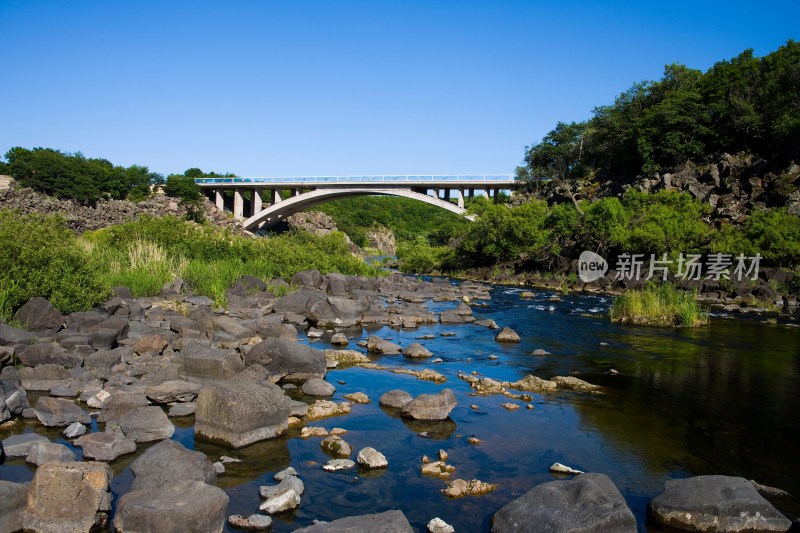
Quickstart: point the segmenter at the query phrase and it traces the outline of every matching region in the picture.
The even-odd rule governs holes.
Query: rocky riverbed
[[[243,278],[228,291],[229,309],[213,309],[210,299],[192,295],[179,279],[156,298],[132,298],[126,288],[116,288],[117,296],[94,310],[63,316],[44,299],[32,299],[15,316],[22,329],[0,324],[3,402],[0,406],[3,464],[0,468],[0,531],[85,531],[96,528],[126,532],[255,529],[333,531],[338,527],[375,532],[377,523],[394,531],[451,531],[562,531],[572,527],[595,527],[630,532],[646,523],[639,492],[614,484],[629,477],[594,455],[599,443],[588,442],[555,452],[557,459],[596,473],[576,474],[568,467],[550,472],[518,454],[524,449],[551,463],[555,453],[530,439],[530,426],[553,437],[554,422],[565,435],[572,431],[557,419],[570,404],[599,404],[614,391],[594,383],[594,375],[558,374],[553,367],[520,373],[524,365],[512,364],[530,338],[491,319],[492,291],[488,285],[439,279],[422,281],[397,274],[377,279],[305,271],[289,280],[300,289],[277,299],[269,289],[287,282]],[[791,523],[744,478],[725,476],[692,478],[685,484],[658,479],[659,490],[648,476],[648,523],[689,528],[717,520],[732,524],[727,530],[786,530]],[[528,359],[549,356],[542,348]]]

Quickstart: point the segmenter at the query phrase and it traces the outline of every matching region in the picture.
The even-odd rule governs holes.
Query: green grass
[[[630,290],[614,298],[609,314],[612,321],[639,325],[696,327],[709,324],[709,313],[707,308],[700,305],[696,299],[696,291],[689,292],[679,290],[668,284],[663,284],[658,286],[648,285],[642,290]]]

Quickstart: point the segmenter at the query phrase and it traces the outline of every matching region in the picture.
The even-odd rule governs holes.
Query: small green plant
[[[642,290],[630,290],[614,298],[609,314],[612,321],[638,325],[695,327],[704,325],[709,323],[709,310],[701,305],[696,301],[697,291],[682,291],[669,284],[654,285],[649,284]]]

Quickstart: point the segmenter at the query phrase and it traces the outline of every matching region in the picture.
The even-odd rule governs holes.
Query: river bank
[[[665,480],[709,473],[741,476],[797,494],[796,434],[798,341],[795,330],[716,317],[709,328],[695,331],[621,327],[603,317],[611,300],[604,296],[533,291],[533,297],[521,299],[523,289],[437,279],[422,283],[396,274],[380,279],[304,273],[291,281],[304,288],[283,298],[270,297],[255,280],[242,281],[240,297],[230,298],[227,313],[213,312],[210,300],[172,292],[159,298],[119,299],[100,306],[105,318],[83,313],[64,318],[69,328],[50,334],[37,333],[37,343],[13,356],[51,358],[61,364],[80,356],[82,364],[61,376],[35,376],[35,369],[16,371],[29,386],[31,406],[48,396],[96,398],[98,387],[113,394],[123,391],[138,400],[126,404],[129,411],[142,407],[141,398],[163,411],[187,409],[189,396],[166,398],[146,389],[171,381],[206,383],[208,365],[219,359],[218,372],[234,371],[259,359],[292,400],[308,405],[319,399],[350,403],[349,414],[291,425],[282,436],[237,449],[210,442],[197,435],[197,415],[169,418],[173,440],[203,453],[211,463],[226,456],[243,462],[225,464],[215,482],[229,499],[224,515],[252,515],[263,502],[258,488],[274,484],[273,474],[293,466],[306,487],[299,508],[273,516],[273,530],[288,531],[312,522],[399,508],[418,531],[437,515],[460,531],[489,530],[492,514],[533,487],[560,477],[547,471],[554,461],[611,477],[642,530],[646,527],[646,503],[661,492]],[[341,361],[290,373],[320,373],[335,389],[330,396],[314,397],[304,393],[300,380],[258,355],[260,340],[284,336],[291,346],[335,349],[333,332],[344,333],[349,347],[370,362],[354,365]],[[332,457],[322,450],[320,437],[302,438],[302,426],[347,430],[341,436],[352,448],[351,460],[365,447],[375,448],[387,458],[389,467],[375,471],[357,468],[330,473],[321,468]],[[381,395],[399,388],[414,396],[437,393],[451,388],[456,402],[443,422],[415,422],[377,404]],[[561,388],[549,393],[509,390],[520,397],[478,393],[465,376],[514,383],[531,374],[547,380],[559,375],[576,377],[602,387],[602,395]],[[442,492],[447,481],[421,474],[423,454],[434,460],[445,449],[456,478],[498,485],[489,494],[452,499]],[[112,522],[122,497],[138,483],[130,465],[155,445],[141,442],[135,452],[111,461]],[[0,428],[0,438],[37,431],[81,458],[85,452],[58,430],[16,416]],[[433,354],[421,359],[367,351],[369,336],[377,336],[404,349],[418,341]],[[0,466],[0,479],[29,482],[36,470],[17,457]],[[520,335],[520,343],[497,343],[491,322],[512,328]],[[783,513],[798,515],[797,499],[783,497],[773,501]],[[115,345],[101,346],[101,331],[124,321],[125,325],[113,336]],[[89,425],[89,434],[108,427],[105,405]],[[347,398],[364,393],[372,402],[361,404]],[[54,378],[52,383],[30,384],[42,377]],[[15,372],[4,369],[3,380]]]

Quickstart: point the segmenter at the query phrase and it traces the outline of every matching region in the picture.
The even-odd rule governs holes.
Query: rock
[[[22,364],[28,367],[35,367],[39,365],[56,365],[71,368],[81,366],[82,362],[82,358],[75,354],[67,351],[58,344],[47,342],[39,343],[17,349],[17,357]]]
[[[300,502],[300,497],[292,488],[270,497],[259,506],[259,510],[266,512],[269,514],[276,514],[289,511],[299,506]]]
[[[334,402],[326,400],[317,400],[310,406],[306,415],[306,420],[316,420],[329,417],[340,416],[351,413],[350,403],[346,402],[342,402],[338,404]]]
[[[138,338],[134,345],[134,352],[140,355],[147,353],[159,354],[160,355],[170,342],[167,339],[158,334],[151,334]]]
[[[168,412],[168,417],[181,417],[193,415],[196,411],[196,403],[192,402],[186,403],[181,403],[171,406]]]
[[[340,470],[353,468],[356,464],[352,460],[346,459],[332,459],[325,463],[322,467],[325,471],[332,472]]]
[[[512,411],[514,411],[520,409],[520,406],[516,404],[510,403],[502,403],[501,406],[507,410]]]
[[[445,522],[440,518],[436,517],[428,522],[427,527],[428,533],[455,533],[455,529],[450,525]]]
[[[366,469],[379,469],[388,467],[388,462],[382,453],[370,447],[366,447],[359,451],[357,457],[357,461],[360,466]]]
[[[27,498],[29,487],[29,483],[13,483],[9,481],[0,480],[0,531],[5,532],[13,532],[22,530],[24,513],[27,505]]]
[[[381,513],[347,517],[328,522],[317,523],[307,527],[295,530],[294,533],[385,533],[413,533],[411,526],[401,510],[389,510]]]
[[[432,357],[434,354],[417,342],[414,342],[409,345],[403,350],[403,355],[410,358],[425,358]]]
[[[528,291],[524,291],[519,294],[520,299],[530,299],[535,297],[535,293]]]
[[[513,389],[539,393],[556,392],[558,386],[555,382],[541,379],[541,378],[531,375],[527,375],[526,377],[515,382],[503,382],[501,386]]]
[[[387,392],[382,395],[379,400],[379,405],[383,407],[402,409],[407,404],[413,400],[413,397],[408,393],[404,391],[395,389]]]
[[[62,366],[55,364],[46,364],[31,368],[24,367],[19,369],[19,374],[21,386],[27,391],[49,391],[52,386],[57,385],[62,381],[70,378],[70,371]]]
[[[33,297],[20,307],[14,315],[15,320],[25,329],[32,332],[55,331],[61,328],[64,322],[64,317],[47,299],[40,297]]]
[[[144,394],[137,390],[118,390],[109,396],[107,391],[102,391],[95,396],[102,407],[102,410],[98,416],[98,422],[106,423],[112,421],[117,421],[129,412],[135,409],[149,406],[149,402]],[[98,404],[91,400],[86,404],[92,407]]]
[[[431,462],[425,462],[421,468],[421,474],[427,475],[445,479],[448,479],[456,469],[455,467],[444,462],[444,459],[439,461]],[[428,457],[423,457],[424,462]]]
[[[367,351],[384,355],[391,354],[397,354],[401,353],[402,348],[398,345],[382,339],[379,337],[373,335],[368,337],[367,344]]]
[[[402,416],[416,420],[444,420],[448,418],[449,414],[456,405],[457,402],[451,389],[444,389],[440,393],[435,395],[425,394],[420,395],[403,406],[401,412]]]
[[[48,427],[56,427],[60,426],[65,427],[75,422],[89,424],[91,420],[89,415],[72,401],[67,399],[46,397],[40,397],[37,401],[35,409],[35,415],[42,424]]]
[[[140,407],[129,411],[118,420],[118,424],[127,437],[138,443],[143,442],[147,442],[171,438],[175,431],[175,428],[161,408],[156,406],[150,406],[146,407]]]
[[[40,442],[51,442],[45,437],[35,433],[23,433],[25,434],[13,435],[7,438],[2,441],[2,448],[6,456],[10,458],[17,457],[26,457],[30,452],[33,446]]]
[[[149,490],[172,486],[175,482],[184,481],[198,481],[211,485],[216,483],[217,475],[212,463],[204,453],[197,451],[190,451],[177,441],[165,440],[148,449],[130,465],[131,471],[134,475],[133,490]]]
[[[119,499],[114,522],[115,530],[119,533],[157,532],[162,533],[184,533],[190,531],[220,533],[224,527],[226,510],[229,499],[223,490],[196,480],[182,480],[156,489],[134,490],[125,494]]]
[[[329,396],[333,395],[336,389],[331,383],[319,378],[311,378],[302,385],[301,389],[304,394],[311,396]]]
[[[475,495],[484,494],[494,490],[499,486],[496,484],[489,484],[476,479],[468,481],[461,479],[457,479],[452,481],[448,481],[445,488],[441,491],[450,498],[458,498],[469,495]]]
[[[536,356],[545,356],[550,355],[550,352],[540,348],[537,348],[531,352],[531,355]]]
[[[64,437],[68,439],[72,439],[81,436],[85,434],[87,429],[86,426],[79,422],[74,422],[65,429],[63,433]]]
[[[477,320],[473,323],[476,325],[484,327],[491,329],[500,329],[496,322],[494,320],[490,319],[486,319],[482,320]]]
[[[714,475],[708,475],[682,479],[666,480],[663,492],[648,504],[648,521],[657,524],[690,531],[721,531],[732,532],[757,531],[761,532],[774,531],[784,532],[791,526],[791,522],[758,493],[752,483],[744,478]]]
[[[170,380],[155,386],[147,387],[144,391],[146,396],[155,403],[164,404],[176,402],[191,402],[195,400],[201,388],[200,384],[190,382],[181,380]]]
[[[287,420],[290,410],[290,402],[281,389],[275,385],[235,380],[231,382],[213,382],[205,385],[198,394],[194,430],[196,435],[237,448],[262,440],[273,438],[285,432],[288,426]]]
[[[74,442],[75,446],[82,447],[84,458],[88,458],[100,461],[113,461],[120,456],[135,452],[137,447],[136,442],[128,438],[120,431],[116,431],[106,430],[106,431],[88,434],[79,438]]]
[[[228,518],[228,522],[233,528],[255,531],[261,531],[269,529],[272,523],[272,518],[268,516],[259,514],[254,514],[245,518],[240,515],[232,515]]]
[[[40,465],[29,487],[27,507],[23,517],[23,529],[44,533],[57,533],[87,531],[95,527],[101,527],[107,523],[112,497],[110,490],[112,471],[105,463],[91,462],[63,462],[55,461]]]
[[[254,346],[247,354],[245,361],[247,365],[257,363],[262,365],[273,375],[283,376],[294,381],[305,381],[314,377],[323,378],[327,367],[325,354],[321,351],[287,339],[268,338]]]
[[[497,511],[492,520],[492,533],[564,533],[574,531],[607,531],[636,533],[637,529],[635,518],[616,487],[605,474],[583,474],[571,480],[555,481],[539,485]]]
[[[20,328],[15,328],[0,322],[0,346],[21,344],[25,344],[33,342],[35,338],[35,334]]]
[[[181,352],[181,378],[216,379],[228,379],[238,374],[244,370],[245,366],[236,350],[215,349],[195,341],[188,344]]]
[[[328,432],[325,428],[319,427],[304,427],[301,431],[301,438],[306,439],[312,437],[324,437],[328,436]]]
[[[508,327],[504,327],[496,336],[495,339],[497,342],[506,343],[516,343],[520,342],[520,337],[515,331]]]
[[[352,449],[349,444],[337,435],[332,435],[327,437],[320,443],[323,450],[332,455],[339,457],[348,457],[352,454]]]
[[[349,344],[349,341],[346,335],[342,333],[336,333],[330,338],[330,343],[337,346],[345,346]]]
[[[329,349],[324,351],[326,358],[343,364],[348,364],[369,363],[370,359],[366,355],[354,350],[333,350]]]
[[[367,404],[371,401],[367,395],[362,392],[357,392],[353,393],[347,394],[343,397],[348,400],[354,403],[359,404]]]
[[[549,467],[549,471],[554,473],[567,474],[572,475],[583,474],[584,472],[556,462]]]
[[[277,473],[272,478],[278,481],[282,481],[288,477],[293,476],[295,477],[298,476],[298,472],[292,467],[287,467],[287,468]],[[300,495],[302,495],[302,490],[296,492]]]
[[[602,387],[591,384],[578,378],[571,376],[556,376],[551,380],[559,386],[557,387],[586,392],[592,392],[599,391]]]
[[[26,462],[39,466],[52,461],[75,461],[75,454],[67,447],[61,444],[41,441],[33,444],[26,458]]]

